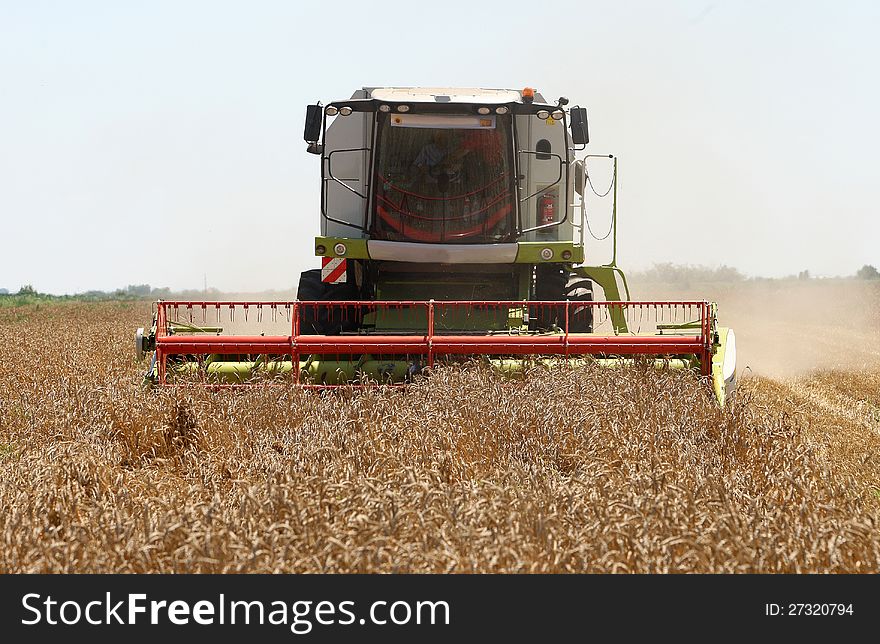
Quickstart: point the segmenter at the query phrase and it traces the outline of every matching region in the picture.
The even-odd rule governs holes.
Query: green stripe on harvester
[[[515,263],[537,264],[550,262],[578,264],[584,261],[584,248],[567,241],[538,241],[536,242],[517,242],[517,253]],[[345,257],[351,259],[370,259],[367,244],[369,240],[361,238],[315,237],[316,256],[329,257]],[[343,256],[335,252],[336,244],[343,244],[346,250]],[[553,252],[549,259],[545,259],[541,254],[545,249],[549,249]],[[567,258],[562,255],[567,251],[571,254]],[[323,252],[318,252],[319,248],[323,248]]]
[[[359,238],[315,237],[315,256],[330,257],[343,257],[351,259],[369,259],[367,247],[367,239]],[[346,249],[344,254],[339,254],[334,251],[336,245],[342,243]],[[319,247],[324,247],[324,252],[318,252]]]
[[[526,263],[535,264],[551,262],[560,263],[579,263],[583,262],[584,256],[584,250],[582,246],[576,246],[572,242],[562,241],[538,241],[536,242],[518,242],[518,250],[516,260],[517,263]],[[541,254],[543,250],[549,248],[552,252],[552,256],[548,259],[543,258]],[[565,251],[569,251],[572,255],[567,258],[562,257]]]

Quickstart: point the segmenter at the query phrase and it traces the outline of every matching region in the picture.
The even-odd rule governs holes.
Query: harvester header
[[[302,272],[296,302],[158,302],[151,330],[138,330],[138,351],[154,353],[147,380],[162,385],[202,383],[214,386],[238,386],[266,381],[318,388],[369,383],[404,383],[441,361],[476,358],[510,374],[522,371],[526,365],[560,360],[611,366],[642,359],[664,367],[691,369],[705,380],[722,404],[735,385],[735,341],[733,331],[718,326],[714,304],[706,301],[632,302],[625,276],[616,263],[617,157],[583,153],[589,141],[586,110],[562,97],[550,104],[535,90],[387,87],[358,89],[349,99],[307,106],[304,134],[308,152],[320,157],[320,234],[313,245],[322,267]],[[586,190],[609,199],[611,262],[591,266],[585,250],[585,231],[590,232]],[[606,163],[613,180],[605,192],[595,192],[588,170],[596,163]]]

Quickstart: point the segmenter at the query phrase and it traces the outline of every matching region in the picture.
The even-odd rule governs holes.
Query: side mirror
[[[322,128],[323,110],[323,106],[319,103],[314,105],[308,105],[306,114],[304,132],[304,140],[309,143],[316,142],[319,140]]]
[[[575,107],[570,110],[570,116],[572,136],[572,142],[577,145],[586,145],[589,141],[588,125],[586,108],[580,107]]]

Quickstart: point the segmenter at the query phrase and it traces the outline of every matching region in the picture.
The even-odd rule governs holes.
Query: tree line
[[[633,272],[630,277],[631,281],[638,281],[671,284],[681,284],[693,282],[740,282],[750,280],[764,280],[773,278],[748,277],[736,268],[723,265],[715,267],[667,262],[657,263],[647,270]],[[880,280],[880,272],[874,265],[864,265],[853,275],[836,279]],[[809,270],[802,270],[797,273],[778,279],[787,280],[807,280],[814,279]]]

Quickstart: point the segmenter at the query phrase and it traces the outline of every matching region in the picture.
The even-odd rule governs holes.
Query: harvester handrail
[[[367,196],[362,194],[334,175],[332,171],[332,158],[333,154],[341,153],[356,152],[369,151],[370,148],[363,147],[359,148],[334,149],[324,156],[327,162],[327,174],[329,178],[357,196],[366,201]],[[359,178],[349,180],[360,180]]]
[[[558,174],[556,180],[531,194],[525,197],[520,197],[518,202],[522,204],[533,198],[546,193],[562,181],[564,167],[565,179],[566,177],[565,185],[568,185],[568,171],[569,173],[568,161],[564,159],[559,154],[550,152],[541,152],[530,150],[518,150],[518,154],[522,154],[545,155],[554,157],[559,161]],[[517,231],[520,237],[528,233],[560,226],[566,223],[569,218],[569,205],[567,195],[561,198],[560,202],[564,204],[563,216],[557,221],[527,228]]]

